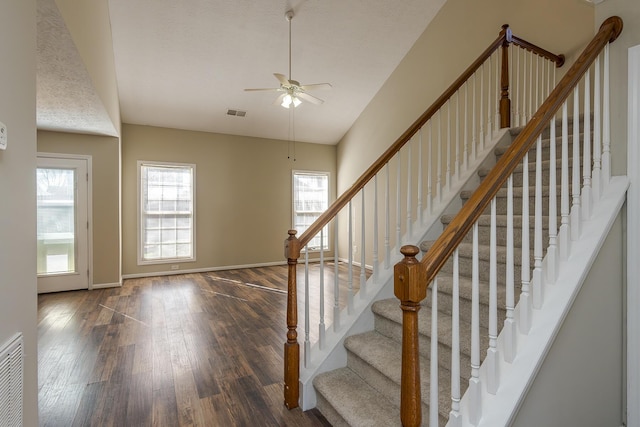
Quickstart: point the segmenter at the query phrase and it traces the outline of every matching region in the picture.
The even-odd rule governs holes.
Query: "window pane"
[[[75,169],[38,168],[36,172],[37,186],[37,274],[65,273],[75,271]]]
[[[141,251],[143,261],[183,258],[193,258],[193,185],[194,170],[192,166],[186,165],[141,165],[141,210],[143,230],[140,230],[144,246]]]
[[[294,198],[293,202],[294,210],[294,222],[293,226],[298,232],[298,236],[304,232],[328,207],[329,194],[328,189],[328,173],[294,173]],[[319,249],[321,246],[328,249],[328,232],[325,227],[324,243],[320,241],[320,234],[312,239],[308,246],[313,249]]]

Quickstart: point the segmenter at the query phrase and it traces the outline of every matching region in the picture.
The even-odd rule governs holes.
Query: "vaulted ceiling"
[[[158,0],[109,0],[113,47],[122,121],[128,123],[258,137],[335,144],[340,140],[424,30],[445,0],[365,0],[352,1],[330,0],[192,0],[188,1]],[[115,129],[91,83],[91,79],[53,0],[38,0],[38,78],[37,99],[38,127],[43,129],[115,135]],[[326,101],[321,105],[306,103],[289,110],[273,104],[278,92],[244,92],[245,88],[279,86],[273,72],[288,75],[289,29],[284,13],[293,9],[291,77],[303,84],[329,82],[332,90],[311,92]],[[229,109],[245,111],[245,117],[227,115]]]

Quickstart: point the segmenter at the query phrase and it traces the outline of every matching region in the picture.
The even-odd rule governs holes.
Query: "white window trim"
[[[291,179],[291,213],[292,217],[291,224],[291,228],[295,230],[295,218],[296,214],[295,207],[295,175],[298,174],[319,175],[323,175],[327,177],[327,209],[331,204],[331,175],[329,171],[306,170],[292,170]],[[330,249],[330,228],[327,226],[327,247],[323,249],[319,248],[314,248],[307,251],[310,253],[317,253],[322,250],[326,251]],[[301,252],[303,253],[307,250],[301,247]],[[300,233],[295,236],[300,237]]]
[[[152,161],[139,161],[137,163],[137,253],[137,265],[153,265],[177,263],[192,262],[196,262],[196,250],[197,246],[196,241],[196,164],[187,163]],[[142,193],[141,170],[142,166],[156,166],[179,167],[190,167],[192,171],[192,228],[191,232],[192,236],[192,256],[188,257],[147,260],[143,259],[142,254],[142,226],[141,222],[142,216]]]

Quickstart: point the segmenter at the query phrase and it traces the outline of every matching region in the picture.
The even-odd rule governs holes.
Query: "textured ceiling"
[[[54,0],[37,0],[37,129],[74,132],[116,136],[117,132],[95,90],[87,71],[59,12]]]
[[[232,1],[210,0],[109,0],[114,53],[122,121],[128,123],[288,140],[333,144],[340,140],[424,30],[445,0],[349,0],[238,0]],[[107,117],[104,108],[100,108],[85,69],[51,0],[39,0],[38,47],[38,127],[77,126],[76,131],[112,134],[113,125],[100,119]],[[245,92],[243,88],[278,87],[273,72],[288,75],[288,24],[284,16],[290,8],[295,14],[292,23],[292,78],[303,84],[330,82],[333,90],[310,92],[326,101],[321,106],[305,103],[291,111],[272,104],[278,94],[267,92]],[[227,109],[247,111],[245,117],[228,116]]]

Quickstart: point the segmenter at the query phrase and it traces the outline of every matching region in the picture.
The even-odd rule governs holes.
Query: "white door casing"
[[[90,222],[90,157],[48,154],[39,154],[37,161],[39,184],[38,191],[39,197],[38,208],[38,293],[54,292],[90,288]],[[46,195],[64,186],[68,187],[64,196]],[[68,213],[60,218],[53,218],[52,210],[57,208]],[[53,176],[60,176],[59,182],[48,178],[48,172]]]

